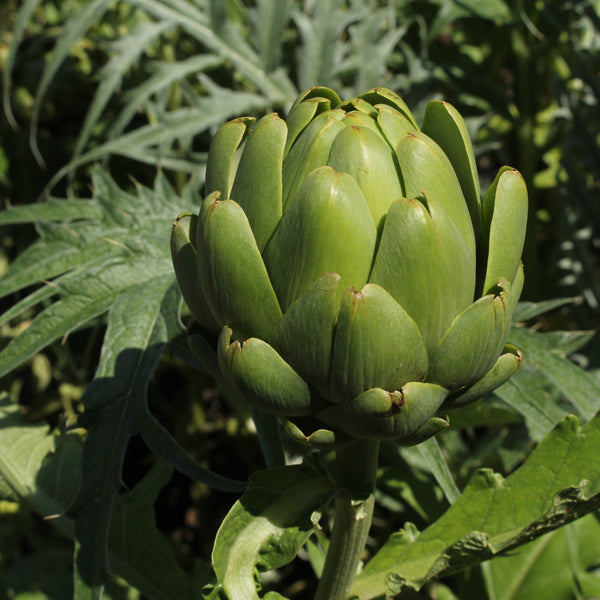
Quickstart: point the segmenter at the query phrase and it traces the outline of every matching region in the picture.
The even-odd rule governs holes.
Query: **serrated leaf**
[[[159,258],[164,257],[163,268],[168,268],[168,247],[156,242],[164,236],[164,225],[172,220],[174,210],[172,204],[173,190],[165,190],[159,193],[139,187],[137,196],[124,192],[98,167],[93,173],[92,180],[95,196],[93,200],[81,201],[89,218],[83,218],[71,201],[55,200],[45,209],[46,203],[15,209],[21,222],[32,222],[37,224],[41,237],[19,256],[0,280],[0,287],[3,295],[49,279],[68,271],[76,277],[91,279],[88,272],[100,268],[113,257],[119,257],[126,262],[135,260],[137,252]],[[66,203],[63,222],[53,223],[42,219],[47,216],[52,220],[58,220],[62,209],[61,201]],[[194,208],[194,205],[182,201],[175,211],[181,208]],[[155,186],[160,186],[164,178],[161,174],[156,179]],[[75,212],[80,218],[72,220]]]
[[[390,13],[388,9],[376,10],[371,9],[361,15],[353,25],[348,28],[351,50],[348,57],[339,67],[340,72],[350,71],[356,73],[352,88],[362,91],[379,86],[389,78],[389,60],[398,42],[404,35],[408,29],[408,25],[400,26],[391,26],[390,20]]]
[[[187,160],[169,150],[174,142],[186,137],[196,135],[212,127],[219,125],[233,114],[246,111],[264,110],[267,106],[267,101],[262,96],[245,92],[235,92],[231,92],[197,99],[193,108],[182,108],[164,113],[159,122],[139,127],[129,132],[107,141],[75,157],[55,174],[46,187],[50,190],[55,183],[77,167],[110,155],[116,155],[135,159],[141,162],[190,173],[198,170],[198,162]]]
[[[352,590],[362,600],[379,597],[386,592],[386,578],[393,578],[404,587],[420,588],[424,583],[476,564],[531,541],[600,507],[600,457],[596,451],[600,444],[600,414],[580,429],[576,417],[566,417],[539,445],[521,467],[505,479],[486,468],[476,473],[459,498],[441,518],[415,537],[414,532],[409,535],[407,531],[394,534],[359,575]]]
[[[126,295],[122,295],[113,304],[108,315],[108,326],[96,377],[84,394],[86,412],[81,422],[89,427],[82,454],[82,478],[80,490],[69,510],[69,514],[75,517],[77,538],[80,547],[76,562],[80,577],[93,590],[101,589],[104,576],[108,569],[107,546],[108,529],[114,500],[120,487],[120,474],[128,442],[133,435],[140,433],[144,441],[161,457],[164,449],[166,458],[173,459],[176,465],[183,463],[182,470],[218,487],[239,491],[243,484],[217,476],[197,465],[153,419],[149,414],[146,403],[147,386],[167,342],[168,321],[171,317],[178,292],[172,274],[167,274],[140,283]],[[151,431],[148,427],[150,423],[154,425]]]
[[[47,286],[34,292],[0,318],[4,322],[56,293],[58,300],[39,314],[30,325],[0,353],[0,372],[7,373],[44,347],[105,312],[117,297],[139,282],[164,274],[172,274],[168,242],[169,224],[177,210],[195,207],[181,200],[173,207],[174,192],[166,184],[161,174],[155,181],[156,191],[139,188],[137,196],[123,191],[98,167],[93,174],[94,199],[86,202],[86,209],[91,214],[89,219],[69,220],[73,203],[66,201],[66,223],[37,222],[42,237],[19,257],[0,280],[0,286],[5,294],[45,280]],[[60,201],[56,200],[50,211],[31,207],[31,220],[35,222],[40,214],[57,218],[60,211]],[[46,282],[62,273],[66,274],[51,282]]]
[[[0,212],[0,225],[16,224],[23,223],[35,223],[41,221],[67,221],[85,219],[100,219],[102,215],[100,209],[94,201],[78,199],[74,200],[66,200],[54,198],[50,198],[42,203],[20,205],[9,208]]]
[[[188,2],[170,2],[158,0],[132,0],[131,3],[145,10],[159,20],[166,19],[172,20],[200,42],[203,46],[207,47],[216,54],[231,61],[243,76],[247,78],[256,88],[261,90],[265,97],[271,102],[284,102],[291,100],[288,96],[293,87],[290,82],[280,77],[271,77],[260,66],[253,52],[245,53],[240,52],[226,37],[222,37],[212,29],[208,17]]]
[[[86,275],[76,279],[72,278],[63,282],[62,290],[64,297],[41,312],[25,330],[8,344],[0,354],[0,376],[11,371],[48,345],[75,330],[87,324],[94,318],[106,312],[112,304],[116,302],[120,295],[127,292],[138,283],[147,281],[157,266],[156,261],[140,259],[136,266],[128,264],[116,259],[89,269]],[[165,259],[160,266],[164,272],[170,264]]]
[[[290,14],[291,0],[279,0],[275,3],[271,0],[258,0],[256,9],[251,14],[255,30],[254,37],[258,43],[263,67],[266,73],[270,73],[280,66],[282,55],[282,46]]]
[[[137,433],[157,455],[162,456],[183,472],[210,485],[231,491],[242,491],[246,484],[216,475],[197,464],[192,458],[149,413],[146,404],[146,388],[165,346],[184,331],[178,317],[182,298],[175,282],[169,251],[170,224],[177,211],[194,208],[196,196],[188,192],[185,201],[177,198],[164,176],[157,175],[154,190],[139,186],[135,194],[125,193],[99,168],[93,175],[94,198],[90,203],[101,215],[64,224],[39,223],[40,230],[48,244],[61,244],[62,254],[70,253],[73,260],[62,261],[61,256],[50,255],[44,268],[47,272],[59,267],[67,273],[23,300],[30,308],[34,301],[49,297],[46,288],[51,287],[59,299],[39,313],[32,323],[0,353],[0,372],[6,373],[48,344],[76,328],[85,326],[91,319],[108,311],[108,324],[96,378],[85,394],[86,411],[79,424],[89,427],[82,457],[84,478],[81,489],[71,512],[77,515],[78,565],[84,565],[77,579],[81,595],[101,597],[103,576],[107,567],[107,535],[113,503],[120,485],[121,467],[129,439]],[[100,240],[108,241],[103,254]],[[14,277],[10,269],[5,277]]]
[[[528,320],[555,309],[570,304],[578,303],[578,298],[559,298],[540,302],[519,302],[516,307],[514,312],[513,319],[516,322]]]
[[[172,476],[172,469],[165,463],[159,460],[135,488],[126,494],[119,495],[116,501],[109,534],[109,558],[116,571],[128,581],[154,600],[194,600],[199,598],[203,587],[213,580],[214,575],[208,563],[199,561],[195,563],[193,569],[188,572],[181,568],[171,550],[171,542],[155,527],[148,526],[155,521],[154,505],[160,491]],[[139,535],[142,530],[144,535]]]
[[[555,347],[555,339],[551,337],[547,339],[545,335],[523,328],[516,327],[511,330],[509,337],[510,341],[523,350],[530,364],[550,382],[555,388],[561,392],[562,397],[568,400],[576,410],[584,422],[592,418],[600,409],[600,386],[588,373],[570,361],[565,359],[565,353]]]
[[[213,30],[205,8],[180,0],[135,0],[130,3],[142,10],[146,16],[138,26],[113,44],[117,46],[118,54],[104,67],[104,75],[94,95],[75,149],[74,159],[80,155],[109,100],[114,96],[122,76],[135,61],[138,54],[147,50],[161,32],[180,27],[210,51],[212,60],[229,61],[250,86],[261,91],[264,102],[269,105],[291,103],[296,90],[284,71],[280,69],[273,73],[268,73],[261,67],[259,58],[247,43],[238,48],[232,41],[229,30],[220,32]],[[44,164],[36,143],[39,121],[44,98],[59,69],[63,64],[73,44],[83,37],[90,28],[98,22],[105,13],[113,8],[109,0],[94,0],[71,14],[61,30],[57,43],[46,64],[36,91],[30,135],[31,146],[38,162]],[[10,77],[14,64],[17,46],[39,0],[29,0],[19,13],[13,42],[10,46],[7,64],[4,74],[4,105],[11,124],[16,125],[10,106]],[[193,169],[191,162],[164,155],[163,166],[169,162],[172,168],[185,167],[188,172]],[[128,155],[150,163],[152,151],[146,152],[132,146]],[[274,14],[272,31],[280,38],[283,30],[279,21],[280,14]],[[120,119],[118,126],[109,133],[109,140],[124,129],[124,121]],[[60,172],[60,176],[76,167],[81,162],[73,160]],[[192,90],[186,99],[194,103],[197,99],[197,92]],[[262,23],[258,30],[262,38],[266,28]],[[129,120],[133,114],[131,105],[127,111]],[[206,87],[217,87],[209,79]],[[185,95],[186,81],[181,86]]]
[[[171,276],[164,276],[144,282],[114,302],[109,313],[107,330],[96,377],[84,394],[86,410],[85,420],[89,428],[82,453],[82,474],[80,490],[69,511],[76,522],[76,535],[80,546],[76,561],[76,567],[82,580],[93,590],[101,589],[105,574],[108,570],[107,547],[110,517],[114,500],[120,486],[120,474],[128,442],[132,435],[138,432],[137,413],[144,406],[148,382],[160,358],[165,341],[161,330],[164,326],[161,316],[161,306],[172,283]]]
[[[139,85],[127,91],[124,95],[124,106],[107,133],[107,138],[113,138],[122,133],[125,128],[151,97],[163,91],[176,82],[192,74],[200,72],[210,68],[215,68],[223,62],[219,57],[209,54],[202,54],[175,62],[159,62],[154,67],[155,73],[146,79]]]
[[[24,313],[40,304],[57,293],[57,284],[48,282],[47,284],[28,295],[5,311],[0,317],[0,326],[20,317]]]
[[[79,132],[72,158],[77,158],[82,152],[89,139],[94,128],[97,124],[102,112],[121,84],[123,76],[132,65],[139,61],[140,55],[154,42],[156,38],[169,29],[173,28],[174,24],[168,20],[160,22],[141,22],[125,36],[113,42],[110,46],[114,54],[107,64],[102,67],[98,74],[99,85],[94,94],[93,99],[86,114],[84,122]]]
[[[87,245],[82,247],[75,238],[71,244],[65,241],[59,240],[50,241],[43,238],[33,244],[17,257],[12,263],[9,271],[0,279],[1,291],[2,296],[9,294],[32,285],[47,281],[72,269],[83,266],[90,267],[93,259],[101,258],[100,263],[104,264],[110,254],[114,255],[119,253],[114,244],[105,240],[100,240],[97,246]],[[55,293],[59,293],[58,282],[54,283]]]
[[[315,4],[313,9],[308,4],[303,11],[297,10],[293,12],[293,17],[300,34],[302,43],[297,53],[299,88],[305,89],[314,85],[332,86],[335,80],[336,71],[342,67],[341,60],[347,51],[347,44],[339,45],[339,38],[348,25],[357,20],[359,16],[365,16],[369,11],[366,6],[357,5],[350,7],[340,0],[323,0]],[[337,52],[332,51],[337,45],[339,49]]]

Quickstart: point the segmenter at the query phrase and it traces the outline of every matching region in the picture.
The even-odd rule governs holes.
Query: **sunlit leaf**
[[[381,597],[387,590],[399,591],[407,587],[418,589],[425,583],[492,558],[501,552],[517,547],[599,508],[600,504],[600,457],[596,451],[600,442],[600,415],[580,428],[577,419],[571,416],[565,418],[539,445],[521,467],[505,479],[488,469],[483,469],[475,474],[462,494],[445,514],[421,533],[409,524],[405,529],[392,535],[357,578],[353,590],[361,600]]]
[[[316,527],[320,508],[333,496],[334,488],[330,479],[302,466],[291,466],[257,473],[251,477],[250,488],[233,507],[221,525],[213,549],[213,563],[216,574],[230,600],[258,600],[255,576],[259,571],[267,571],[284,565],[291,561],[299,549],[308,539]]]
[[[544,536],[520,548],[515,552],[492,561],[486,571],[486,584],[491,596],[497,600],[568,600],[596,597],[600,588],[600,575],[595,571],[600,563],[600,548],[597,542],[600,531],[600,524],[595,516],[589,515],[578,521]]]

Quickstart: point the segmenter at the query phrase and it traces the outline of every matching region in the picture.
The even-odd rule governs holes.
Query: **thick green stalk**
[[[314,600],[345,600],[349,595],[370,528],[374,503],[374,495],[379,448],[379,441],[356,440],[336,450],[337,483],[340,488],[335,500],[335,515],[332,535],[321,579]]]

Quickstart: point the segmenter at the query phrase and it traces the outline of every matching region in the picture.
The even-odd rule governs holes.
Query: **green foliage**
[[[597,545],[595,541],[599,532],[599,524],[596,516],[589,515],[577,521],[525,546],[518,554],[506,556],[492,562],[487,573],[488,585],[499,600],[509,599],[519,600],[531,597],[531,593],[542,600],[567,600],[579,597],[589,598],[598,596],[599,585],[597,567],[599,558]],[[542,587],[538,584],[542,577],[547,585]],[[562,569],[553,568],[558,564],[562,564],[566,567]]]
[[[218,581],[222,583],[225,593],[232,598],[258,599],[255,584],[256,570],[267,571],[283,566],[292,560],[314,531],[321,516],[320,508],[333,497],[335,489],[330,479],[316,471],[298,466],[290,466],[257,473],[251,478],[249,490],[238,500],[222,524],[216,538],[212,558]]]
[[[234,115],[286,111],[299,91],[313,85],[331,86],[348,98],[375,85],[399,90],[421,123],[427,101],[444,96],[465,115],[485,188],[500,165],[513,164],[525,174],[532,203],[525,261],[528,302],[518,305],[510,341],[525,351],[518,373],[486,400],[449,413],[450,429],[412,450],[385,443],[382,450],[374,525],[354,591],[360,599],[391,597],[449,597],[577,599],[598,596],[599,384],[593,330],[598,327],[598,213],[596,205],[599,159],[598,2],[410,1],[173,0],[81,1],[29,0],[0,7],[0,62],[5,120],[0,122],[0,224],[3,228],[0,333],[0,522],[0,597],[79,598],[235,598],[238,588],[266,598],[311,598],[311,569],[319,573],[328,543],[332,466],[326,451],[319,458],[285,441],[285,459],[304,466],[284,466],[278,426],[255,411],[252,425],[243,399],[205,373],[182,339],[189,316],[175,284],[169,249],[170,224],[181,211],[198,211],[209,139],[218,126]],[[259,445],[273,469],[260,471]],[[44,187],[56,196],[35,202]],[[582,297],[539,302],[534,300],[566,295]],[[227,571],[236,560],[243,560],[243,571]],[[217,523],[233,503],[217,536]],[[184,541],[193,528],[195,544]]]
[[[463,569],[513,549],[600,507],[600,466],[591,458],[599,442],[600,422],[599,416],[580,430],[577,419],[567,416],[540,444],[520,468],[505,479],[489,470],[478,471],[449,510],[431,526],[420,534],[412,524],[392,536],[379,552],[373,557],[355,582],[354,591],[361,598],[376,598],[388,591],[397,593],[406,587],[418,589],[426,582]]]
[[[38,424],[24,425],[14,404],[4,396],[0,400],[0,446],[2,457],[0,468],[2,483],[1,495],[3,499],[11,497],[18,498],[39,515],[48,518],[67,535],[74,536],[73,521],[62,516],[77,493],[81,478],[80,463],[83,443],[76,432],[60,436],[52,435],[47,425]],[[113,573],[124,576],[141,591],[153,598],[198,598],[202,588],[212,580],[209,565],[198,563],[192,573],[185,573],[177,563],[166,539],[151,523],[154,519],[153,504],[160,489],[172,475],[172,469],[159,460],[134,489],[118,497],[115,502],[110,529],[105,532],[108,538],[107,549]],[[78,597],[86,597],[88,584],[82,579]],[[141,528],[145,531],[143,538],[137,535]]]

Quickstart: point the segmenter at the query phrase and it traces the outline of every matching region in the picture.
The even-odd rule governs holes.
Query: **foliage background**
[[[587,333],[599,327],[600,178],[599,113],[600,5],[597,1],[464,0],[310,1],[226,0],[8,1],[0,9],[0,62],[4,108],[0,123],[0,200],[3,204],[0,266],[1,347],[5,348],[58,298],[43,281],[71,273],[71,292],[94,267],[100,283],[107,256],[141,272],[139,258],[146,253],[162,270],[136,282],[144,304],[144,289],[169,297],[159,276],[169,271],[167,255],[152,246],[177,213],[198,201],[208,143],[217,126],[232,116],[286,110],[298,91],[315,84],[331,86],[346,98],[380,84],[400,91],[419,119],[428,100],[444,96],[467,117],[485,187],[501,164],[516,165],[528,180],[532,207],[525,259],[527,273],[524,300],[535,302],[552,298],[577,298],[546,312],[522,313],[524,323],[550,335],[546,345],[585,369],[591,385],[598,383],[599,346]],[[7,354],[1,385],[27,422],[62,431],[103,395],[101,379],[112,359],[104,337],[107,326],[117,340],[116,316],[140,309],[117,291],[131,288],[131,270],[124,271],[127,285],[105,296],[105,308],[40,332],[41,342]],[[212,378],[194,368],[180,335],[173,335],[148,369],[148,404],[158,420],[199,464],[242,481],[265,464],[248,411],[224,400]],[[481,465],[509,475],[573,403],[567,392],[523,375],[519,385],[531,384],[549,426],[516,409],[510,388],[458,416],[440,443],[460,490]],[[122,481],[113,482],[117,502],[153,473],[156,525],[176,557],[176,568],[199,569],[197,560],[209,561],[215,530],[237,496],[216,491],[177,472],[155,474],[151,432],[131,428],[123,444]],[[0,506],[0,598],[72,598],[73,543],[70,534],[41,519],[26,505],[7,498]],[[415,453],[405,452],[410,471],[391,456],[382,474],[379,512],[370,546],[372,550],[408,520],[422,528],[442,514],[447,504],[430,469]],[[492,586],[488,567],[476,568],[420,592],[423,597],[508,597]],[[511,597],[542,596],[536,578],[550,574],[563,546],[552,533]],[[290,598],[311,598],[312,569],[306,555],[282,570],[274,584]],[[593,579],[600,562],[595,544],[574,533],[562,533],[586,565],[582,572]],[[106,588],[111,597],[139,597],[134,588],[115,580]],[[564,598],[584,598],[582,576],[564,583]],[[35,253],[8,270],[33,242],[38,244],[38,269],[33,268]],[[177,326],[164,317],[163,330],[177,333]],[[73,199],[74,204],[53,204],[47,197]],[[127,402],[143,402],[131,391]]]

